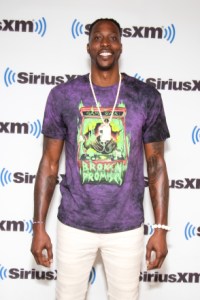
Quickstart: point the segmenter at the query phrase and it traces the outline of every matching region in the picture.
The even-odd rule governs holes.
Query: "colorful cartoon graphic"
[[[100,108],[104,120],[104,124],[101,119],[97,108],[80,106],[80,112],[82,117],[82,121],[78,133],[78,161],[82,183],[100,183],[115,184],[122,185],[127,166],[129,149],[129,142],[130,138],[126,136],[125,127],[125,122],[126,108],[124,107],[116,107],[110,124],[109,125],[108,121],[112,112],[112,108]]]

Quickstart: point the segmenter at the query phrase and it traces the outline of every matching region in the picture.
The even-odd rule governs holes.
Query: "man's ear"
[[[121,45],[121,51],[120,51],[122,54],[123,48],[122,43]]]
[[[87,47],[87,52],[90,53],[89,44],[88,42]]]

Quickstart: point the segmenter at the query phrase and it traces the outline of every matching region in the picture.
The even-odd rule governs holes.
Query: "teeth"
[[[112,55],[111,53],[104,52],[99,54],[101,55],[99,56],[103,56],[106,57]]]

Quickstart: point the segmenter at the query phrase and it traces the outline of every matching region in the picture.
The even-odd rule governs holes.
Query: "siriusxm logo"
[[[199,129],[196,125],[193,129],[192,134],[192,140],[194,144],[196,144],[200,142],[200,126]]]
[[[96,271],[94,267],[92,267],[89,278],[89,282],[91,285],[95,282],[96,278]]]
[[[25,270],[24,268],[18,269],[20,268],[11,268],[9,269],[4,266],[0,264],[0,280],[11,279],[18,279],[25,280],[23,279],[36,280],[57,280],[57,270],[47,271],[35,270],[37,269]],[[89,283],[92,284],[95,282],[96,276],[96,271],[94,267],[92,267],[89,278]]]
[[[163,80],[160,78],[154,79],[156,78],[151,78],[143,79],[145,78],[137,73],[135,73],[134,76],[137,79],[145,82],[153,86],[157,89],[160,90],[179,91],[200,91],[200,82],[199,80],[185,81],[177,81],[172,79],[164,80]]]
[[[29,184],[33,184],[35,180],[36,175],[29,174],[28,172],[22,173],[24,172],[15,172],[13,173],[8,170],[9,169],[3,168],[1,169],[0,170],[0,186],[4,187],[9,184],[11,183],[22,184],[20,183]],[[59,184],[65,175],[66,174],[61,174],[57,176],[56,184]]]
[[[34,182],[36,175],[32,175],[27,172],[26,173],[18,172],[12,173],[8,170],[5,168],[1,169],[0,170],[0,186],[4,187],[10,183],[14,183],[21,184],[19,183],[31,184]]]
[[[169,180],[169,186],[170,188],[181,189],[200,189],[200,178],[183,178],[185,179]],[[144,177],[145,188],[149,186],[148,177]]]
[[[77,19],[74,19],[74,20],[71,27],[71,32],[74,39],[75,39],[84,33],[83,31],[83,27],[84,25],[80,23]]]
[[[182,283],[200,283],[200,273],[194,272],[196,273],[192,273],[184,272],[186,273],[178,272],[174,274],[162,274],[158,272],[152,273],[145,271],[140,273],[140,281],[147,282],[155,282]]]
[[[174,41],[176,33],[174,24],[172,24],[166,27],[146,27],[142,26],[138,27],[139,26],[134,26],[127,28],[122,28],[122,36],[126,38],[143,38],[160,39],[164,39],[171,43]]]
[[[68,81],[77,77],[77,75],[70,75],[66,74],[62,76],[46,75],[45,73],[35,74],[31,72],[29,73],[25,72],[21,72],[17,73],[8,67],[5,71],[4,74],[4,82],[7,87],[11,86],[11,85],[16,83],[23,84],[28,84],[55,85]]]
[[[32,234],[32,224],[33,226],[32,220],[14,221],[13,219],[12,221],[6,220],[1,220],[0,223],[0,231],[4,231],[20,232],[26,232],[30,234]]]
[[[164,39],[170,43],[172,43],[173,42],[175,38],[176,32],[174,24],[164,27],[154,27],[134,26],[123,28],[121,28],[121,32],[123,37],[128,38],[143,38],[160,39]],[[89,35],[89,32],[90,24],[84,25],[76,19],[74,19],[74,20],[71,27],[71,32],[74,39],[78,37],[83,34]]]
[[[21,32],[23,32],[36,33],[42,37],[45,35],[47,26],[46,21],[44,17],[42,17],[42,18],[36,21],[37,20],[27,20],[29,21],[21,20],[9,20],[3,19],[5,20],[0,21],[0,31]]]
[[[0,263],[0,278],[1,280],[10,279],[18,279],[25,280],[23,279],[36,280],[56,280],[57,278],[57,270],[51,271],[40,271],[35,269],[27,270],[23,269],[25,268],[18,269],[20,268],[12,268],[8,269],[2,265]]]
[[[170,183],[169,187],[171,188],[182,189],[200,189],[200,178],[183,178],[185,179],[171,180]]]
[[[192,239],[191,238],[196,236],[200,236],[200,226],[198,227],[197,227],[193,225],[189,222],[188,222],[185,227],[184,232],[184,233],[186,240]]]
[[[0,133],[9,134],[30,134],[34,136],[35,138],[39,138],[39,137],[41,133],[41,124],[39,120],[37,118],[37,120],[31,123],[27,123],[11,122],[0,122]]]

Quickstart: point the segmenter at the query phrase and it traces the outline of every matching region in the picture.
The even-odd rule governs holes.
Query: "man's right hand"
[[[52,246],[50,238],[46,232],[45,230],[35,230],[34,233],[31,247],[31,251],[34,257],[37,264],[47,267],[50,267],[53,260]]]

